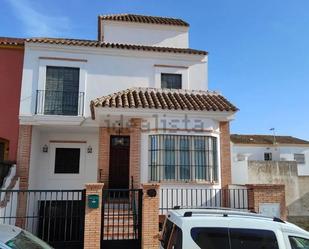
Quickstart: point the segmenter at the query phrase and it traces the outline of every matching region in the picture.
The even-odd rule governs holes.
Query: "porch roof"
[[[152,109],[175,110],[200,111],[235,112],[239,109],[231,103],[224,97],[220,94],[216,92],[192,90],[174,89],[148,88],[131,88],[92,100],[90,106],[93,120],[95,117],[94,107],[109,108],[128,108],[132,109],[136,108],[143,109]]]

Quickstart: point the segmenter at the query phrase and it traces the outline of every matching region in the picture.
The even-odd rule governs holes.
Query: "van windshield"
[[[25,231],[21,231],[17,236],[6,242],[6,245],[11,248],[14,249],[53,249],[48,244],[36,237],[30,233]]]

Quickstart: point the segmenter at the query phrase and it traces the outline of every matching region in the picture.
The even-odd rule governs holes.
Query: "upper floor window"
[[[219,180],[218,178],[217,138],[208,136],[197,136],[175,135],[152,135],[150,138],[150,146],[149,150],[150,162],[149,169],[150,177],[150,181],[206,181],[211,182]]]
[[[161,74],[161,88],[178,89],[182,89],[182,75],[180,74],[162,73]]]
[[[294,154],[294,160],[299,164],[305,164],[305,155],[303,154]]]
[[[36,114],[55,115],[69,115],[71,116],[82,115],[83,105],[83,101],[84,93],[79,93],[79,87],[80,69],[78,68],[69,67],[47,66],[46,69],[46,75],[45,90],[37,90]]]
[[[45,114],[68,115],[77,115],[78,107],[79,80],[79,68],[78,68],[48,66],[47,65],[46,72],[46,78],[45,97],[44,112]]]
[[[264,161],[272,161],[272,153],[268,152],[266,153],[264,153]]]

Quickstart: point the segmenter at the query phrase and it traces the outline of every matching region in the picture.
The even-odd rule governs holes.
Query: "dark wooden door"
[[[129,170],[130,148],[130,136],[111,136],[110,143],[110,152],[109,175],[109,189],[129,189]]]
[[[0,142],[0,162],[4,160],[5,146],[5,144]]]

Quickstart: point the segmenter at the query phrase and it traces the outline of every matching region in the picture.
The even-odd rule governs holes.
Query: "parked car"
[[[160,248],[163,249],[309,249],[309,233],[293,224],[284,221],[278,218],[270,218],[248,212],[243,212],[230,210],[214,209],[174,209],[168,213],[160,238],[161,243]]]
[[[32,234],[18,227],[12,226],[10,225],[0,224],[0,249],[53,249],[49,245]]]

